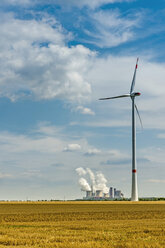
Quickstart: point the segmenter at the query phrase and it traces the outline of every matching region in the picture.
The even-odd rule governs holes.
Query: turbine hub
[[[132,94],[131,92],[131,97],[141,96],[140,95],[142,94],[138,92],[133,92]]]

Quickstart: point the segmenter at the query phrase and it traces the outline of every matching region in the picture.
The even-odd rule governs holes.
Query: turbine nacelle
[[[134,97],[139,96],[142,94],[138,92],[132,92],[130,95],[130,97]]]

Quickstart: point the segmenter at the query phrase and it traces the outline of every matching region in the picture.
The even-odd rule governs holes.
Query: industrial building
[[[99,190],[93,191],[94,190],[88,191],[86,191],[86,196],[82,199],[87,200],[105,200],[103,199],[111,200],[120,199],[124,198],[124,194],[120,191],[122,190],[117,190],[116,188],[110,187],[108,193],[104,193],[103,190]]]

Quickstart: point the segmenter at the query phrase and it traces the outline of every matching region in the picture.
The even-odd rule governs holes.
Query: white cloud
[[[145,149],[141,149],[137,152],[142,155],[141,156],[146,158],[147,159],[152,163],[155,168],[157,168],[158,165],[163,166],[164,166],[165,156],[165,150],[162,148],[155,146],[151,146],[153,147],[146,147]]]
[[[11,153],[19,153],[30,152],[49,153],[53,153],[62,151],[63,147],[65,143],[60,140],[59,138],[48,136],[43,136],[37,137],[33,136],[33,137],[26,135],[19,135],[7,132],[2,132],[4,133],[0,133],[0,144],[1,150],[5,152],[7,151]]]
[[[68,144],[64,149],[64,151],[69,152],[77,151],[81,150],[81,146],[78,144]]]
[[[9,97],[12,100],[22,97],[27,97],[32,96],[38,99],[45,99],[60,98],[64,100],[81,102],[90,98],[91,88],[89,83],[84,76],[90,66],[90,58],[94,55],[91,51],[83,46],[79,45],[73,47],[69,47],[64,44],[69,37],[69,34],[65,36],[62,28],[56,20],[48,17],[43,18],[41,21],[31,20],[19,20],[9,15],[5,16],[3,15],[0,19],[0,31],[2,38],[0,42],[0,71],[1,75],[0,88],[1,96]]]
[[[149,179],[148,182],[155,183],[160,183],[158,184],[162,183],[165,183],[165,180],[157,179]]]
[[[1,173],[0,171],[0,179],[8,178],[12,178],[13,176],[11,174]]]
[[[63,129],[62,127],[59,127],[51,125],[50,124],[49,122],[40,122],[35,129],[30,132],[35,134],[36,133],[42,134],[40,135],[50,136],[52,137],[53,136],[55,137],[59,135],[59,133],[61,133]]]
[[[103,161],[100,163],[103,165],[112,165],[129,164],[131,161],[131,155],[126,152],[118,150],[112,149],[114,150],[109,150],[103,153],[106,154],[103,156],[107,159]]]
[[[56,126],[52,126],[48,123],[40,123],[36,128],[32,129],[29,133],[25,134],[16,134],[11,132],[5,131],[7,132],[0,132],[0,150],[4,152],[4,153],[8,153],[9,152],[13,154],[24,153],[28,153],[35,152],[36,154],[40,153],[49,154],[54,154],[61,153],[61,155],[63,151],[68,152],[84,151],[88,151],[91,153],[99,153],[99,150],[95,149],[96,148],[90,149],[87,140],[82,138],[76,139],[79,143],[72,143],[70,142],[74,142],[74,137],[73,139],[67,136],[69,135],[65,133],[64,128],[57,128]]]
[[[114,150],[108,150],[108,152],[107,152],[110,157],[114,159],[118,159],[116,160],[120,159],[129,158],[131,157],[127,154],[125,153],[123,153],[121,151],[113,149]]]
[[[78,1],[76,0],[70,0],[68,4],[68,1],[66,0],[53,0],[50,2],[55,3],[62,5],[64,4],[67,5],[73,5],[79,7],[87,6],[88,7],[92,8],[96,8],[103,5],[108,4],[112,4],[110,3],[129,1],[127,0],[89,0],[91,1],[85,0]]]
[[[141,18],[142,17],[138,14],[133,15],[135,16],[122,17],[120,12],[119,11],[111,10],[106,11],[100,10],[101,11],[96,11],[90,16],[94,26],[96,30],[92,31],[86,30],[86,32],[91,38],[88,43],[92,43],[100,47],[112,47],[117,46],[125,42],[135,39],[135,34],[133,30],[139,25]]]
[[[18,5],[25,6],[30,4],[33,2],[30,0],[1,0],[0,5],[0,6],[11,5]]]
[[[52,4],[61,5],[64,9],[64,7],[68,7],[75,6],[81,8],[85,6],[92,8],[96,8],[103,5],[108,4],[114,3],[117,2],[123,2],[132,1],[130,0],[89,0],[91,1],[85,0],[78,1],[76,0],[50,0],[48,1],[44,0],[40,0],[38,3],[38,0],[1,0],[1,5],[24,5],[33,4],[31,5],[37,4],[35,5],[41,4],[39,5],[45,4],[49,4],[47,3],[54,5]]]
[[[78,111],[82,114],[87,115],[95,115],[94,111],[93,111],[89,108],[81,106],[79,106],[75,109]]]
[[[40,170],[28,170],[24,172],[23,172],[22,176],[25,177],[30,177],[28,178],[35,177],[40,177]]]
[[[87,156],[91,156],[101,154],[101,150],[94,148],[92,148],[88,150],[85,154]]]
[[[36,128],[32,129],[29,133],[23,134],[18,134],[10,132],[0,132],[0,167],[5,175],[10,173],[15,175],[18,171],[18,177],[22,173],[27,172],[27,169],[33,172],[42,168],[46,168],[50,166],[60,170],[68,170],[72,173],[77,165],[82,166],[84,165],[81,159],[83,155],[81,151],[83,146],[83,149],[88,149],[88,144],[86,140],[80,138],[75,140],[79,143],[73,143],[75,138],[71,139],[67,133],[66,135],[65,129],[59,129],[44,123],[42,127],[41,122]],[[66,152],[64,155],[64,150]],[[13,169],[16,168],[16,171]]]
[[[165,133],[160,133],[160,135],[159,133],[157,137],[161,139],[165,139]]]
[[[65,33],[59,23],[54,19],[45,16],[41,21],[31,20],[19,20],[10,15],[4,16],[3,14],[0,19],[0,30],[2,37],[0,41],[0,71],[1,75],[0,86],[0,95],[8,97],[13,100],[22,97],[27,97],[32,96],[38,99],[47,99],[58,98],[76,103],[76,105],[91,99],[95,104],[97,111],[96,120],[92,122],[83,124],[91,126],[127,126],[131,125],[130,118],[130,111],[131,105],[128,98],[104,103],[95,100],[101,97],[128,93],[130,86],[136,58],[127,56],[117,57],[118,56],[97,57],[88,49],[80,45],[72,47],[68,47],[65,43],[69,36],[64,34]],[[136,89],[140,89],[142,94],[137,101],[143,122],[144,128],[160,128],[164,129],[165,117],[163,106],[165,90],[163,78],[165,77],[164,69],[165,65],[161,63],[148,62],[148,58],[141,56],[137,76]],[[94,111],[79,104],[78,110],[83,114],[89,114],[94,115]],[[134,24],[128,22],[125,23],[126,28]],[[106,114],[113,113],[113,117]],[[102,21],[107,25],[106,20]],[[116,115],[117,111],[121,113]]]
[[[100,122],[100,120],[93,122],[92,121],[88,122],[80,123],[83,124],[84,126],[93,127],[126,127],[131,126],[131,122],[123,120],[122,121],[120,120],[107,120],[105,116],[103,121],[102,119]]]

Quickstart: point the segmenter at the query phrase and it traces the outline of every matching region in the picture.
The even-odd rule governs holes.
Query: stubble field
[[[113,247],[120,248],[130,247],[131,248],[150,247],[154,248],[165,247],[165,202],[140,202],[136,203],[126,202],[56,202],[32,203],[0,203],[0,247],[18,247],[67,248],[109,248]]]

